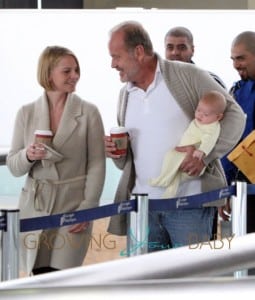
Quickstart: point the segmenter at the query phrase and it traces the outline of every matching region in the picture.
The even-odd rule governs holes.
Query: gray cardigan
[[[207,166],[205,173],[201,176],[202,188],[202,192],[218,189],[227,186],[223,170],[220,163],[219,159],[223,156],[235,146],[239,140],[244,129],[245,123],[245,115],[240,107],[230,95],[209,75],[207,71],[203,70],[192,64],[164,60],[157,56],[159,61],[160,69],[166,84],[177,102],[191,121],[194,117],[194,112],[199,100],[204,93],[213,90],[217,90],[225,95],[227,102],[227,106],[223,120],[221,122],[221,132],[218,140],[213,150],[204,160]],[[131,149],[129,149],[128,155],[122,159],[114,160],[117,167],[123,171],[115,196],[115,202],[121,202],[129,199],[135,180],[135,171],[133,162]],[[126,235],[126,215],[116,215],[111,218],[108,231],[115,234],[122,235]],[[125,127],[125,117],[128,100],[128,93],[125,86],[121,89],[118,105],[118,123]],[[208,206],[222,206],[224,203],[223,199],[208,203]]]

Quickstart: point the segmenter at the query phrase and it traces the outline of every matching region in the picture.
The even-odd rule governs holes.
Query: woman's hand
[[[29,146],[26,151],[27,159],[31,162],[38,160],[41,160],[45,158],[47,153],[47,151],[42,143],[34,143]]]

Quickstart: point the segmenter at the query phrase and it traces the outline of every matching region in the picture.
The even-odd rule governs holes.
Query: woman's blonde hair
[[[47,91],[53,90],[53,87],[50,81],[50,74],[53,68],[57,65],[61,58],[68,55],[72,56],[75,60],[77,64],[77,71],[80,76],[80,68],[78,60],[74,53],[68,49],[64,47],[58,46],[47,46],[42,53],[39,58],[37,72],[37,78],[40,85]]]

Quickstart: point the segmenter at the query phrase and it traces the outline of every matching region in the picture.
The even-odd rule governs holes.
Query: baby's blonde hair
[[[225,96],[220,92],[215,90],[211,90],[213,91],[206,92],[203,96],[200,101],[202,101],[207,104],[213,107],[217,113],[221,113],[223,114],[226,108],[227,104],[227,102]]]

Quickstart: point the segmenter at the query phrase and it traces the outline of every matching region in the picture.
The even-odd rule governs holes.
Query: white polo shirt
[[[168,150],[174,148],[179,142],[182,135],[189,124],[189,120],[175,100],[173,96],[169,91],[163,79],[158,65],[157,67],[154,80],[146,91],[134,86],[129,82],[127,88],[129,96],[126,114],[125,125],[129,131],[131,145],[134,157],[134,161],[136,173],[136,180],[133,193],[148,193],[150,199],[161,198],[165,188],[157,187],[153,187],[148,184],[148,180],[159,176],[161,169],[164,156]],[[184,182],[180,186],[176,196],[182,196],[199,193],[201,192],[201,183],[199,179]]]

